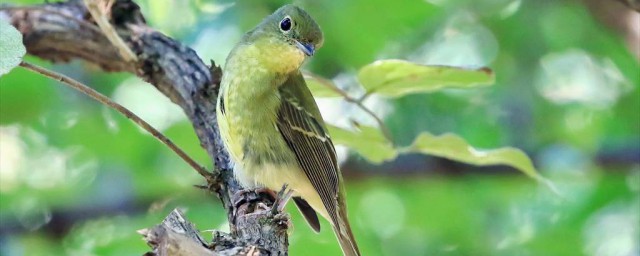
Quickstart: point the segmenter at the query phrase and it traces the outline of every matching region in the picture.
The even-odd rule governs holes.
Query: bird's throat
[[[303,52],[294,45],[282,41],[282,40],[275,38],[267,37],[258,40],[249,46],[248,52],[251,52],[251,56],[255,56],[260,67],[264,68],[271,72],[279,74],[288,74],[299,69],[305,60],[306,56]]]

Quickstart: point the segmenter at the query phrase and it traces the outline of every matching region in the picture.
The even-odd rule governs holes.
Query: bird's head
[[[297,6],[291,5],[285,5],[263,20],[258,27],[256,32],[266,33],[271,38],[296,48],[307,56],[313,56],[316,50],[322,46],[323,42],[323,34],[318,25],[309,14]]]

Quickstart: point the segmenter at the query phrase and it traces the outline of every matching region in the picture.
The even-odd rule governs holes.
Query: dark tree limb
[[[636,12],[640,12],[640,0],[617,0],[619,1],[628,7],[636,11]]]
[[[190,240],[206,249],[221,255],[227,255],[223,251],[239,254],[262,255],[286,255],[288,246],[287,233],[288,216],[282,214],[274,215],[262,206],[274,203],[270,198],[252,193],[246,195],[238,206],[231,200],[232,196],[242,189],[233,177],[230,160],[220,140],[215,111],[215,104],[222,70],[213,63],[208,68],[192,49],[148,27],[137,5],[132,0],[118,0],[112,5],[110,21],[118,34],[137,57],[137,62],[128,62],[122,59],[116,49],[96,25],[81,0],[70,0],[64,2],[22,7],[0,7],[0,17],[5,16],[23,35],[23,41],[29,54],[55,62],[66,62],[77,58],[98,66],[105,71],[116,71],[132,73],[144,79],[181,107],[190,120],[202,146],[211,158],[215,167],[211,179],[207,180],[207,188],[219,197],[227,213],[232,233],[228,235],[219,233],[207,249],[202,243],[189,236],[185,240]],[[163,238],[175,238],[173,229],[154,229],[148,230],[159,243],[175,240]],[[162,250],[153,250],[159,255],[165,255]],[[157,246],[153,249],[168,247]]]

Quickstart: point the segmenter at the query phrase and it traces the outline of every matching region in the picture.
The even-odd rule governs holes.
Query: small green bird
[[[217,106],[217,116],[222,139],[235,165],[234,172],[237,179],[247,188],[266,188],[277,191],[286,183],[293,193],[293,200],[313,229],[319,233],[320,226],[316,212],[330,222],[345,255],[355,256],[360,254],[348,221],[345,200],[345,189],[337,162],[335,149],[322,117],[299,69],[307,57],[312,56],[323,43],[323,35],[318,25],[304,10],[292,5],[285,5],[263,20],[257,27],[245,34],[241,41],[230,53],[225,64]]]

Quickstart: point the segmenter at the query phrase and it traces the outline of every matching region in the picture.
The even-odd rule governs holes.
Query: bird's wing
[[[315,102],[303,79],[302,75],[298,72],[290,77],[279,89],[282,102],[279,109],[277,126],[289,147],[294,153],[300,166],[319,195],[334,225],[339,225],[338,204],[340,190],[339,183],[340,176],[334,146],[326,129]]]

